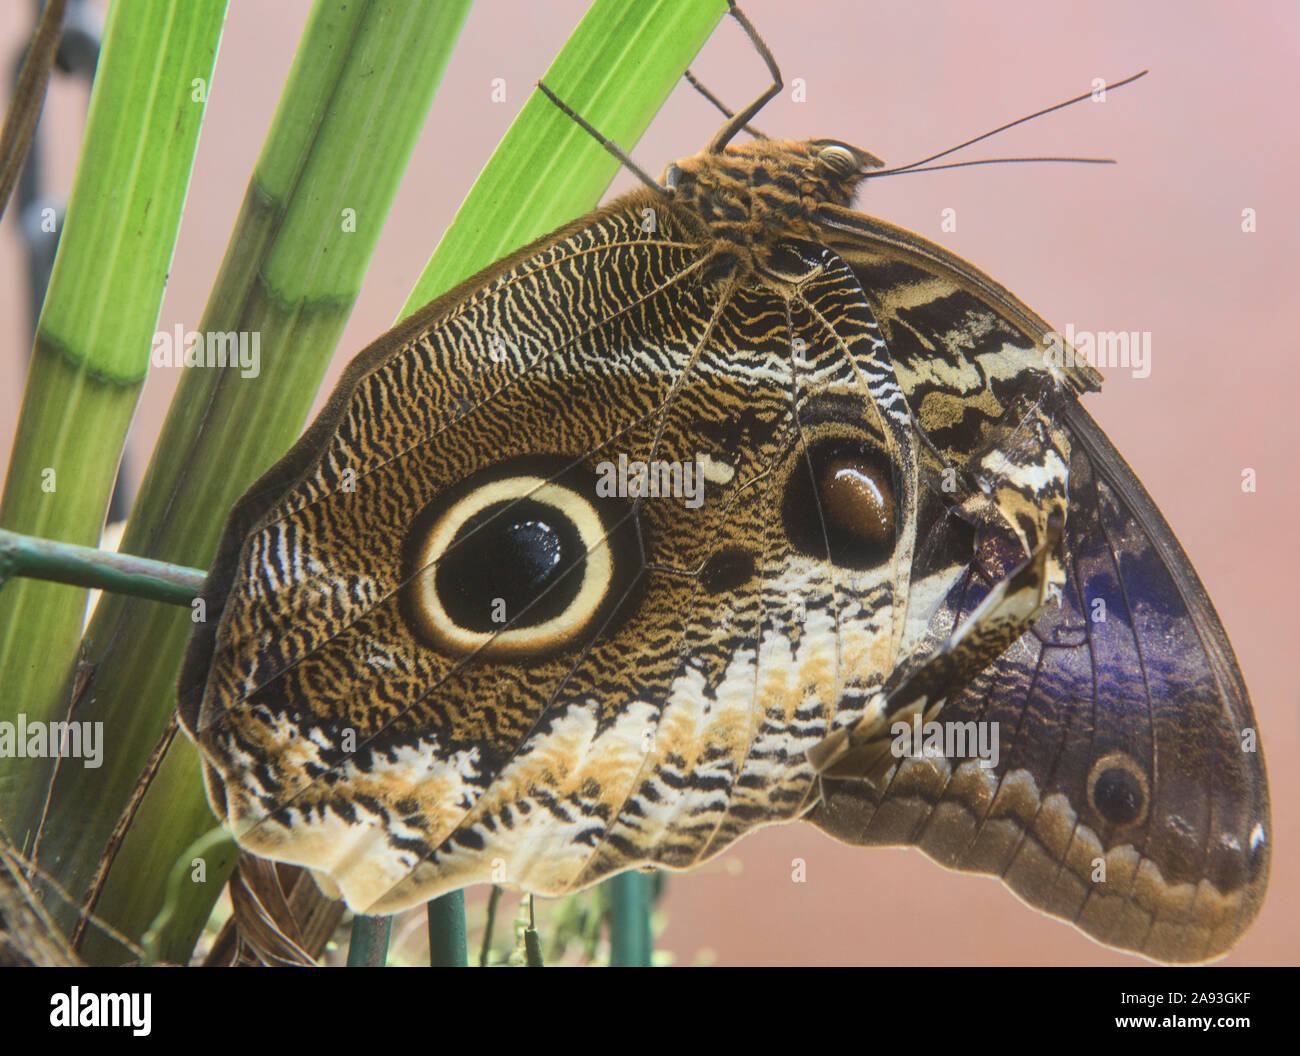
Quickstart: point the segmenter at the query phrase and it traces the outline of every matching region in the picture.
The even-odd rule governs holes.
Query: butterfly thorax
[[[742,280],[756,272],[772,272],[772,257],[779,245],[792,239],[817,240],[819,205],[848,206],[867,170],[884,165],[877,157],[840,141],[817,139],[813,140],[765,140],[730,146],[720,153],[702,152],[667,167],[665,183],[672,190],[674,204],[692,213],[706,228],[714,241],[709,273],[718,278]]]

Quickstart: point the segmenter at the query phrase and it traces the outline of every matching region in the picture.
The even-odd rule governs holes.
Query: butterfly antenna
[[[878,172],[869,172],[864,174],[864,178],[873,178],[880,175],[898,175],[984,165],[1020,163],[1042,163],[1046,162],[1092,164],[1117,164],[1116,159],[1062,156],[1039,156],[1035,157],[1013,157],[989,158],[913,168],[902,168]]]
[[[671,196],[671,190],[658,182],[645,172],[622,148],[599,132],[596,128],[560,99],[544,82],[539,80],[536,85],[553,104],[591,136],[626,168],[652,189],[666,196]]]
[[[949,155],[1004,131],[1034,119],[1094,97],[1094,92],[1090,91],[1009,122],[948,149],[899,167],[874,171],[869,176],[876,177],[917,170],[919,166]],[[1143,70],[1111,85],[1105,85],[1103,90],[1115,89],[1129,84],[1146,75],[1150,70]],[[988,159],[997,162],[1012,160],[1038,161],[1043,160],[1058,160],[1081,161],[1089,163],[1111,163],[1111,159]]]
[[[689,68],[685,72],[684,77],[690,85],[727,118],[732,118],[735,114],[695,76]],[[770,138],[759,130],[750,125],[745,125],[744,130],[759,140],[766,140]]]
[[[784,86],[779,68],[770,50],[754,27],[733,0],[728,0],[729,12],[740,25],[766,64],[773,81],[770,87],[740,112],[732,116],[710,143],[707,149],[709,153],[720,153],[726,146],[749,122]]]

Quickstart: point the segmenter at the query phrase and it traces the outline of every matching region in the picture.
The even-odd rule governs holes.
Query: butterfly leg
[[[710,103],[729,119],[734,117],[734,111],[727,106],[696,77],[689,67],[685,72],[684,77],[687,82]],[[772,138],[750,125],[746,125],[744,129],[757,139],[766,140]]]
[[[757,31],[733,0],[728,0],[730,13],[741,26],[755,48],[763,59],[774,81],[763,93],[740,112],[732,117],[715,136],[707,148],[707,153],[721,153],[725,147],[763,108],[768,102],[780,92],[784,84],[779,68],[770,50]]]

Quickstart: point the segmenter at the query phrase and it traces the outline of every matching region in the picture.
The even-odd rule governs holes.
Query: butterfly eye
[[[1109,824],[1120,826],[1140,822],[1147,814],[1148,784],[1145,774],[1132,758],[1121,752],[1111,752],[1096,761],[1089,774],[1087,786],[1088,800],[1094,811]]]
[[[487,655],[521,657],[549,656],[595,630],[596,617],[607,609],[617,582],[635,574],[635,562],[618,523],[610,521],[607,499],[598,506],[588,482],[571,472],[559,478],[507,464],[477,475],[425,510],[413,525],[407,547],[411,583],[407,593],[407,610],[421,637],[439,651],[459,655],[480,651]]]
[[[848,175],[858,171],[859,163],[854,153],[844,146],[836,144],[824,146],[817,155],[822,162],[841,174]]]
[[[836,564],[862,569],[879,563],[892,552],[897,522],[892,469],[883,454],[864,438],[832,438],[810,444],[806,455],[798,458],[787,482],[783,517],[792,543],[805,554],[829,557]]]

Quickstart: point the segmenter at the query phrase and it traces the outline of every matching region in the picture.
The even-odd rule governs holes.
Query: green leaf
[[[492,262],[593,208],[619,169],[619,162],[539,91],[534,92],[477,179],[402,310],[403,318]],[[620,0],[597,0],[543,78],[548,87],[607,138],[630,150],[663,104],[728,7],[723,0],[661,0],[632,4]]]
[[[468,8],[468,0],[318,0],[303,35],[198,332],[242,337],[250,365],[186,367],[121,542],[123,552],[206,568],[229,506],[296,436],[346,321],[409,156]],[[101,769],[60,768],[50,796],[37,864],[80,901],[140,772],[175,705],[176,674],[192,613],[117,595],[103,597],[82,643],[89,676],[80,688],[82,721],[103,721],[113,740]],[[96,906],[96,912],[137,942],[158,912],[173,865],[189,843],[212,824],[191,746],[182,736],[171,747]],[[205,882],[185,885],[156,942],[164,960],[185,960],[234,857],[208,865]],[[82,952],[91,960],[122,960],[124,948],[92,928]],[[30,802],[22,823],[30,829],[40,814]],[[76,914],[61,907],[58,918],[68,927]]]
[[[206,98],[194,85],[210,79],[224,15],[224,0],[207,0],[181,5],[162,0],[115,3],[109,13],[82,151],[35,343],[0,512],[0,527],[84,546],[98,543],[127,428],[146,372],[166,276],[178,228]],[[74,662],[88,592],[77,587],[19,579],[0,593],[0,721],[23,713],[33,721],[64,714],[68,701],[58,695]],[[17,804],[39,802],[44,785],[41,763],[33,760],[23,767],[6,767],[0,781],[0,812],[19,847],[32,844],[31,818]]]

